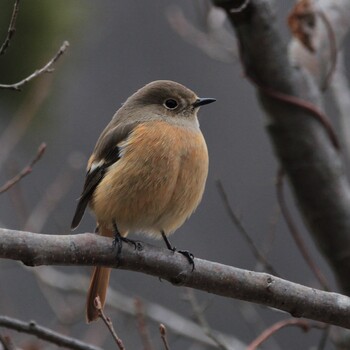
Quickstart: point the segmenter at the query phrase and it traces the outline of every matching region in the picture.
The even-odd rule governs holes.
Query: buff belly
[[[160,127],[158,122],[157,129],[150,125],[138,128],[122,146],[123,150],[121,159],[110,167],[95,191],[90,205],[95,214],[99,224],[112,228],[114,223],[109,220],[112,216],[121,234],[126,235],[129,231],[149,234],[161,238],[161,231],[170,234],[180,227],[196,208],[202,197],[208,170],[208,158],[206,145],[201,132],[184,130],[180,133],[174,132],[174,127],[170,127],[165,123]],[[144,152],[145,147],[151,147],[152,151]],[[151,127],[145,134],[145,127]],[[146,140],[144,134],[148,135]],[[167,142],[163,141],[167,138]]]

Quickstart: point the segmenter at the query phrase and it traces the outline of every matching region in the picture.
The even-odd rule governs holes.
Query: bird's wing
[[[96,145],[93,153],[89,161],[89,165],[85,180],[84,188],[78,202],[74,216],[71,225],[71,229],[75,229],[79,224],[83,216],[87,206],[96,188],[104,176],[109,166],[117,162],[121,158],[120,150],[120,143],[127,139],[137,125],[137,123],[132,123],[121,126],[120,125],[103,132]]]

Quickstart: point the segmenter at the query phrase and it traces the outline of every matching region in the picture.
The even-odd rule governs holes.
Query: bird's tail
[[[95,305],[95,297],[99,296],[101,303],[103,309],[105,303],[107,291],[109,283],[111,268],[105,267],[94,267],[94,269],[91,278],[87,296],[86,311],[86,316],[87,322],[91,322],[95,320],[99,317],[99,312]],[[113,237],[113,232],[101,226],[99,228],[99,234],[103,236]]]

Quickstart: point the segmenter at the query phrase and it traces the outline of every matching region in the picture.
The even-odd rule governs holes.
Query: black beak
[[[195,108],[208,104],[212,103],[216,101],[216,99],[212,98],[199,98],[193,103],[193,107]]]

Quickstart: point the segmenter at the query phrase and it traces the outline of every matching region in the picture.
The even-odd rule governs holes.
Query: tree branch
[[[264,342],[275,333],[279,331],[281,329],[285,327],[292,326],[296,326],[300,328],[305,332],[309,331],[312,328],[324,329],[326,325],[314,323],[316,324],[313,324],[308,322],[304,320],[299,320],[292,318],[293,319],[288,319],[280,321],[276,323],[267,329],[261,334],[250,344],[248,346],[246,350],[255,350]]]
[[[46,149],[46,144],[42,143],[39,147],[35,156],[27,166],[19,173],[11,179],[4,184],[4,185],[0,187],[0,194],[4,193],[17,183],[23,178],[31,173],[32,171],[33,166],[40,160],[44,153]]]
[[[69,45],[68,41],[64,41],[58,51],[52,59],[41,68],[37,70],[27,77],[20,81],[16,83],[12,84],[0,84],[0,89],[8,89],[13,90],[20,91],[23,86],[40,75],[44,73],[51,73],[53,70],[52,66],[53,66],[56,61],[62,56],[68,47]]]
[[[102,265],[149,274],[170,282],[176,286],[186,286],[223,296],[257,303],[279,309],[290,313],[295,317],[303,317],[340,326],[346,328],[350,328],[350,298],[336,293],[330,293],[307,287],[281,279],[265,273],[258,273],[195,258],[196,269],[192,272],[187,260],[183,255],[142,243],[137,251],[131,245],[123,245],[120,261],[116,262],[116,250],[113,246],[111,239],[88,233],[73,235],[48,235],[4,229],[0,229],[0,258],[19,260],[28,266],[49,265]]]
[[[144,316],[157,324],[165,323],[168,330],[177,336],[187,338],[191,341],[197,342],[206,346],[215,347],[216,343],[206,335],[202,327],[198,325],[191,320],[165,307],[158,304],[143,300],[142,302],[143,306]],[[89,285],[89,278],[80,274],[64,273],[53,267],[46,266],[38,269],[27,269],[42,283],[49,287],[60,291],[64,294],[77,292],[85,295]],[[109,286],[108,293],[108,297],[106,301],[106,305],[127,315],[135,316],[135,299],[131,296],[125,295]],[[220,338],[230,350],[242,350],[246,348],[245,344],[232,336],[213,330]]]
[[[19,0],[16,0],[14,4],[14,6],[10,22],[7,33],[7,35],[3,43],[0,48],[0,55],[6,54],[5,53],[8,48],[10,44],[10,42],[14,35],[16,30],[16,22],[19,10]]]
[[[341,156],[333,146],[324,126],[310,114],[310,110],[280,100],[265,91],[271,91],[306,101],[320,109],[320,89],[305,72],[292,66],[287,56],[287,51],[281,40],[270,1],[266,0],[251,0],[247,7],[240,13],[231,13],[229,9],[237,7],[238,0],[214,0],[215,4],[225,9],[236,32],[240,45],[242,63],[248,76],[257,87],[257,92],[267,115],[267,127],[276,153],[290,181],[297,203],[305,221],[321,251],[331,264],[339,284],[344,292],[350,295],[350,256],[348,252],[350,245],[350,188],[345,176]]]
[[[12,318],[4,316],[0,316],[0,327],[10,328],[17,331],[34,335],[41,339],[60,346],[75,350],[102,350],[100,347],[94,346],[83,342],[77,339],[66,336],[56,332],[48,328],[41,326],[37,324],[33,321],[25,322]]]

